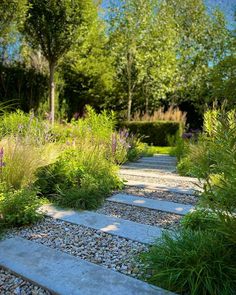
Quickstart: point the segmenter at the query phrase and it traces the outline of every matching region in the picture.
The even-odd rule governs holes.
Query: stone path
[[[113,294],[135,295],[174,294],[146,283],[138,279],[142,273],[142,266],[133,258],[140,252],[147,250],[148,245],[161,235],[162,229],[168,221],[168,228],[176,226],[180,218],[194,207],[196,197],[190,196],[198,186],[196,179],[177,176],[175,170],[176,158],[157,154],[153,157],[146,157],[139,160],[135,163],[124,165],[120,171],[120,175],[128,181],[127,186],[128,193],[116,193],[105,201],[104,206],[95,212],[66,210],[47,205],[42,208],[49,217],[44,221],[30,227],[12,231],[4,241],[0,242],[0,280],[0,294],[84,294],[84,295],[97,293],[99,295]],[[12,281],[21,281],[20,285],[15,283],[8,283],[4,277],[6,273],[16,278]],[[20,280],[18,276],[25,278]],[[133,189],[134,193],[130,193]]]
[[[123,194],[116,194],[109,198],[108,201],[110,201],[140,207],[167,212],[172,213],[183,215],[187,214],[189,212],[193,209],[193,206],[179,203],[169,202],[171,201],[155,200],[131,195]]]

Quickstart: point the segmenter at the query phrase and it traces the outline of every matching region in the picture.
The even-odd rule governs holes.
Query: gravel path
[[[134,258],[140,253],[147,250],[148,246],[134,241],[104,233],[88,228],[49,218],[46,218],[34,226],[12,231],[11,232],[10,236],[16,235],[38,243],[41,243],[45,245],[68,253],[74,256],[84,259],[93,263],[100,264],[106,267],[120,272],[129,275],[136,277],[141,271],[141,267]]]
[[[21,295],[50,295],[51,293],[44,289],[35,285],[30,282],[18,277],[11,273],[1,268],[0,269],[0,294],[3,295],[14,295],[12,294]]]
[[[152,199],[160,200],[173,201],[173,202],[185,204],[190,205],[196,205],[197,201],[198,201],[198,197],[193,195],[181,194],[175,193],[152,189],[143,188],[132,186],[127,186],[121,191],[117,191],[113,193],[123,193],[130,194],[138,196],[140,196]]]
[[[156,226],[160,226],[167,229],[178,225],[181,218],[181,216],[179,215],[153,210],[146,208],[139,208],[134,206],[121,204],[108,201],[104,204],[102,208],[99,209],[95,212],[111,216],[133,221],[139,223]]]
[[[122,273],[133,277],[140,278],[143,267],[137,257],[139,253],[147,251],[149,247],[144,244],[81,226],[58,220],[57,220],[48,217],[32,226],[9,231],[7,237],[19,236],[24,238],[67,253],[88,261]],[[133,221],[139,223],[156,226],[168,229],[178,226],[181,216],[174,214],[122,204],[108,201],[104,203],[103,207],[97,210],[98,213]],[[7,271],[0,268],[0,295],[52,295],[49,292]],[[127,186],[121,191],[114,193],[124,193],[153,199],[166,200],[184,204],[196,205],[198,197],[194,196],[169,192],[148,188],[143,188],[132,186]],[[158,184],[165,184],[171,187],[196,188],[190,181],[182,180],[171,180],[164,177],[164,174],[171,174],[163,171],[155,173],[161,177],[155,178],[151,177],[126,175],[128,179],[134,179],[141,182],[146,180]],[[126,178],[124,174],[121,178]]]
[[[176,180],[169,179],[162,177],[159,173],[160,177],[147,177],[139,175],[121,175],[121,178],[124,179],[137,181],[144,182],[154,183],[156,185],[165,185],[174,188],[194,189],[198,190],[198,185],[195,183],[189,181],[179,180],[180,179]]]

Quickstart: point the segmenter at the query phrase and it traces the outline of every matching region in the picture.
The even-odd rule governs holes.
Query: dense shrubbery
[[[130,121],[132,122],[125,122],[120,125],[123,127],[125,127],[130,130],[131,133],[136,134],[142,137],[142,141],[147,143],[151,145],[160,146],[166,146],[169,144],[168,139],[171,136],[176,136],[176,134],[179,134],[182,126],[180,122],[162,121],[150,122],[140,121],[136,122]]]
[[[5,114],[0,118],[0,133],[1,137],[0,146],[0,182],[5,185],[0,200],[0,221],[1,225],[9,226],[25,224],[35,221],[38,217],[37,209],[40,205],[40,199],[36,196],[44,197],[63,206],[84,209],[96,208],[113,189],[121,188],[122,184],[117,173],[118,165],[128,160],[136,159],[141,154],[142,146],[137,137],[130,135],[125,129],[115,133],[115,118],[113,113],[104,112],[98,115],[93,109],[88,107],[85,118],[64,125],[58,124],[53,128],[46,122],[35,118],[33,114],[27,115],[20,111],[15,113]]]
[[[11,190],[2,188],[0,194],[0,227],[7,227],[16,226],[27,225],[37,220],[43,216],[37,211],[42,203],[38,196],[36,191],[28,188],[24,188],[19,190]]]
[[[188,214],[182,220],[180,229],[173,233],[164,233],[163,237],[143,256],[149,281],[163,287],[181,294],[200,294],[213,295],[218,294],[231,295],[235,294],[236,286],[236,215],[236,200],[235,196],[236,188],[236,112],[232,111],[227,113],[218,111],[210,111],[205,114],[204,131],[197,142],[180,141],[178,149],[181,167],[185,173],[204,179],[204,189],[200,197],[199,206],[196,211]],[[181,149],[188,153],[181,159]]]

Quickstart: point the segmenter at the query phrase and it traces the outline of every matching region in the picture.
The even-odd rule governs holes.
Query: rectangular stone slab
[[[193,195],[197,192],[195,190],[186,188],[181,188],[173,187],[169,185],[160,184],[156,185],[155,183],[151,183],[147,181],[140,181],[132,180],[128,180],[124,182],[126,186],[131,186],[140,188],[153,189],[162,191],[166,191],[168,192],[182,194]]]
[[[117,194],[107,199],[110,201],[129,205],[133,205],[139,207],[147,208],[155,210],[163,211],[171,213],[179,214],[180,215],[184,215],[189,212],[195,207],[192,206],[168,201],[156,200],[137,196],[125,194]]]
[[[142,163],[138,163],[132,164],[134,163],[129,163],[122,166],[122,170],[127,169],[132,169],[142,171],[145,169],[148,170],[154,170],[154,173],[161,171],[162,173],[166,171],[168,172],[172,172],[176,170],[174,166],[170,167],[172,166],[155,165],[147,165]]]
[[[176,182],[181,181],[189,182],[194,184],[195,183],[199,183],[199,181],[197,178],[180,176],[179,175],[175,175],[165,174],[167,175],[160,174],[153,172],[145,172],[145,173],[137,168],[137,170],[128,170],[120,168],[120,174],[123,176],[127,175],[136,176],[141,176],[146,179],[151,178],[161,179],[160,178],[167,180],[176,181]]]
[[[177,161],[175,160],[160,160],[150,157],[152,158],[141,158],[136,161],[136,163],[155,164],[156,165],[176,166]]]
[[[130,221],[93,212],[87,211],[82,211],[66,210],[57,208],[51,205],[45,205],[40,209],[47,215],[51,217],[75,224],[81,225],[104,232],[122,237],[143,243],[150,244],[155,241],[155,239],[161,236],[162,229],[156,226],[146,225]]]
[[[92,295],[96,294],[105,295],[164,295],[169,295],[174,294],[127,276],[72,256],[63,252],[20,238],[12,238],[0,242],[0,266],[10,270],[15,273],[47,289],[55,294],[68,295]]]

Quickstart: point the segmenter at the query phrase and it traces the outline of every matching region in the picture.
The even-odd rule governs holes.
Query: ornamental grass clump
[[[4,162],[5,166],[2,172],[0,177],[2,182],[4,182],[9,188],[18,189],[25,187],[32,184],[36,180],[35,173],[38,168],[49,164],[53,162],[57,157],[59,153],[60,148],[55,144],[50,144],[39,146],[33,145],[19,137],[14,137],[10,136],[12,137],[7,137],[0,141],[0,146],[2,146],[4,150]]]
[[[218,294],[229,295],[234,295],[236,288],[236,270],[235,266],[236,252],[235,248],[230,241],[226,239],[225,235],[215,231],[195,231],[187,229],[182,229],[175,232],[165,232],[160,239],[158,239],[153,247],[146,253],[141,256],[142,261],[145,266],[146,279],[151,283],[179,294],[204,295],[214,295]]]

